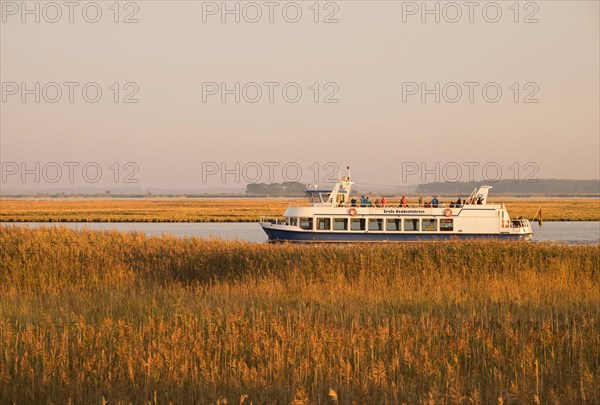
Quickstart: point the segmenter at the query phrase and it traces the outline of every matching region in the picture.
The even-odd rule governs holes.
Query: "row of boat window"
[[[289,225],[298,226],[302,229],[306,230],[327,231],[395,231],[417,232],[422,231],[426,232],[445,231],[449,232],[453,230],[453,218],[447,218],[439,219],[435,218],[373,218],[333,218],[290,217],[288,220]]]

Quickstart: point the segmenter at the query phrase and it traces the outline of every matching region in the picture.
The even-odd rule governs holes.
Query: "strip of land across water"
[[[200,199],[188,200],[184,199],[104,200],[30,200],[0,200],[0,222],[257,222],[261,216],[281,217],[288,205],[306,205],[306,199]],[[530,219],[535,216],[539,208],[542,208],[543,221],[600,221],[600,199],[574,199],[519,199],[491,200],[490,203],[505,203],[512,218],[519,216]],[[400,202],[392,199],[387,205],[398,206]],[[417,202],[409,200],[409,205]]]

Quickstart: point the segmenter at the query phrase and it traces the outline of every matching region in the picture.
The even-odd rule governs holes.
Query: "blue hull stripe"
[[[270,241],[309,242],[396,242],[439,241],[457,239],[462,240],[485,239],[518,240],[525,240],[530,239],[531,234],[463,234],[450,233],[446,234],[439,232],[434,234],[422,233],[379,233],[321,232],[306,232],[290,231],[277,229],[263,228]]]

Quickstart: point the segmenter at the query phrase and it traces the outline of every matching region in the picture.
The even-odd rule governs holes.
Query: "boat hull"
[[[462,240],[493,239],[503,240],[526,241],[531,240],[532,234],[523,233],[517,234],[510,234],[506,233],[498,234],[484,234],[452,233],[444,234],[439,232],[433,233],[394,233],[358,232],[354,233],[346,232],[328,232],[298,231],[272,228],[263,226],[263,229],[271,242],[295,242],[316,243],[325,242],[336,243],[359,242],[412,242],[429,241]]]

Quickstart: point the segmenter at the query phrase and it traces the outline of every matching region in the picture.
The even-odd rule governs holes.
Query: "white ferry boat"
[[[531,240],[532,232],[530,221],[526,219],[511,219],[504,204],[487,204],[489,186],[482,186],[474,190],[469,197],[459,203],[445,204],[435,201],[416,205],[382,206],[354,204],[350,197],[350,192],[353,184],[349,175],[341,178],[332,189],[311,189],[305,190],[311,206],[304,207],[289,207],[284,214],[286,220],[262,217],[260,224],[270,241],[278,242],[394,242],[448,240],[453,239],[476,239]]]

